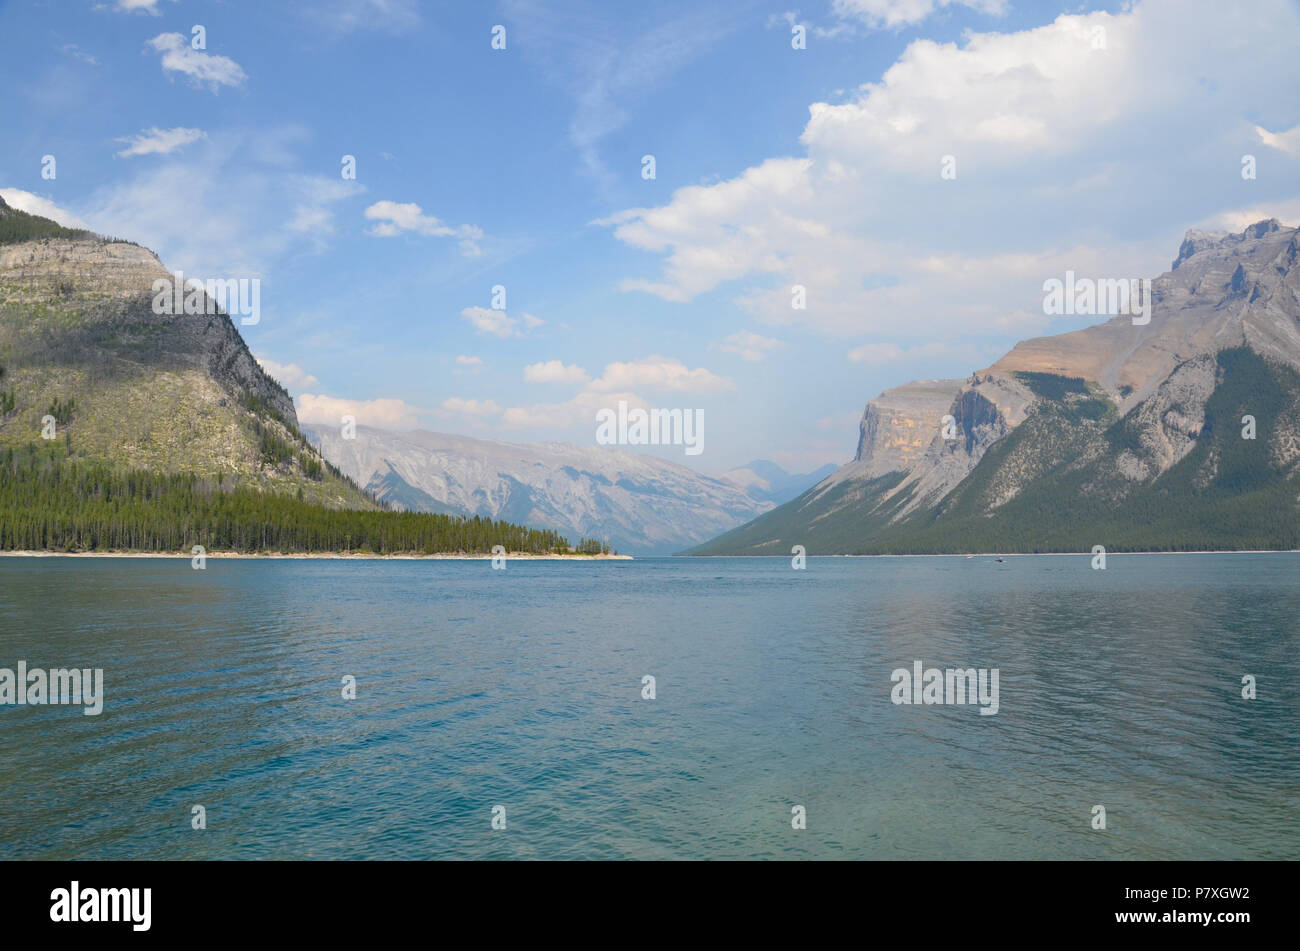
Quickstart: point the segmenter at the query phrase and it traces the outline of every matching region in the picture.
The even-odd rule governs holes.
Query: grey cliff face
[[[753,498],[737,483],[699,474],[680,464],[633,452],[595,447],[582,448],[555,442],[522,445],[428,432],[393,432],[359,426],[354,439],[343,439],[337,428],[309,427],[308,436],[340,470],[396,508],[477,515],[559,530],[575,542],[579,536],[601,539],[624,553],[672,554],[742,523],[774,507],[772,502]]]

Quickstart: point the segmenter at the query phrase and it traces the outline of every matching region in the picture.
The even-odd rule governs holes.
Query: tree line
[[[250,488],[228,487],[198,475],[122,469],[96,461],[70,457],[63,447],[55,445],[0,449],[0,550],[109,551],[188,551],[197,544],[211,551],[308,553],[348,551],[381,554],[489,553],[499,544],[508,552],[539,554],[574,551],[589,554],[608,553],[608,547],[586,538],[573,548],[560,533],[479,517],[405,512],[331,509],[290,496],[266,493]]]

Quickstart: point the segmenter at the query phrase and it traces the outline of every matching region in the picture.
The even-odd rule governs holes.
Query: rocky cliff
[[[859,452],[852,462],[797,499],[698,549],[702,553],[772,553],[802,543],[811,551],[960,550],[972,546],[1010,550],[1070,547],[1102,533],[1136,547],[1280,547],[1300,544],[1296,480],[1300,446],[1300,231],[1267,219],[1236,234],[1189,231],[1169,271],[1152,281],[1150,323],[1120,315],[1080,331],[1024,341],[992,366],[963,381],[921,381],[887,391],[868,404],[860,428]],[[1254,419],[1256,438],[1244,438],[1246,416]]]
[[[54,415],[56,442],[75,455],[158,472],[187,472],[277,492],[293,492],[330,506],[374,508],[374,502],[328,470],[299,433],[294,407],[286,391],[259,367],[229,316],[217,308],[197,314],[155,314],[154,281],[173,278],[155,254],[140,246],[63,228],[50,221],[9,208],[0,199],[0,392],[0,448],[45,444],[43,418]]]

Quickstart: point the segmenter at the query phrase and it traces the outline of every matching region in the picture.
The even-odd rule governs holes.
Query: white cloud
[[[319,238],[334,232],[334,212],[331,206],[347,198],[363,193],[366,188],[354,181],[323,175],[295,175],[290,177],[284,193],[295,201],[291,215],[285,226],[292,233],[310,235],[320,244]]]
[[[620,400],[628,403],[629,407],[647,409],[651,408],[648,402],[634,393],[599,393],[585,389],[570,400],[559,403],[543,403],[507,408],[502,415],[502,423],[507,427],[549,430],[564,430],[579,426],[590,425],[594,434],[596,414],[602,408],[615,408]]]
[[[290,126],[234,132],[210,130],[207,145],[143,163],[123,163],[125,177],[97,188],[79,209],[95,231],[136,241],[158,253],[167,266],[195,276],[262,278],[264,314],[271,306],[273,267],[286,254],[323,249],[332,230],[336,203],[364,189],[354,181],[342,181],[338,176],[297,174],[296,150],[304,141],[300,130]]]
[[[319,380],[296,364],[282,364],[264,357],[256,356],[257,361],[264,371],[283,385],[291,392],[299,391],[319,386]]]
[[[65,227],[71,228],[88,229],[88,225],[78,216],[57,206],[50,199],[19,189],[5,188],[0,190],[0,197],[11,207],[17,210],[48,218]]]
[[[1166,270],[1184,230],[1196,220],[1240,205],[1239,166],[1221,161],[1262,140],[1251,119],[1295,115],[1291,91],[1300,86],[1300,59],[1286,52],[1300,46],[1300,17],[1282,0],[1266,0],[1258,18],[1238,18],[1211,0],[1144,0],[1117,14],[1061,15],[1045,26],[1009,33],[967,33],[959,44],[913,41],[877,81],[863,84],[846,103],[812,103],[800,140],[806,155],[769,158],[715,185],[679,188],[663,206],[625,210],[599,221],[627,245],[662,256],[659,275],[627,277],[621,287],[683,302],[724,287],[738,307],[766,324],[844,336],[895,333],[901,320],[918,336],[999,332],[1033,323],[1043,280],[1068,268],[1105,275],[1153,276]],[[807,308],[792,307],[794,285],[806,288]],[[944,156],[953,156],[956,178],[941,178]],[[890,6],[896,17],[934,5]],[[1290,144],[1290,131],[1272,140],[1281,148]],[[1260,188],[1287,188],[1280,178]]]
[[[158,7],[160,0],[115,0],[114,8],[117,12],[128,13],[146,13],[153,16],[160,16],[162,11]]]
[[[525,382],[542,383],[579,384],[588,382],[590,378],[586,371],[581,367],[576,365],[565,365],[558,359],[526,366],[524,370],[524,378]]]
[[[965,6],[987,14],[1000,15],[1006,13],[1006,0],[834,0],[833,10],[838,17],[856,19],[873,28],[893,29],[922,22],[936,10],[953,5]]]
[[[1273,133],[1260,126],[1255,126],[1255,130],[1264,144],[1292,156],[1300,155],[1300,124],[1285,132]]]
[[[589,382],[570,400],[557,403],[543,403],[507,408],[502,415],[502,424],[511,427],[559,430],[595,423],[595,414],[600,409],[616,407],[619,401],[626,401],[630,407],[651,408],[651,403],[633,390],[638,387],[664,392],[713,392],[735,388],[732,381],[718,376],[703,368],[689,369],[678,360],[655,355],[633,361],[607,363],[601,378]],[[554,372],[556,366],[571,374],[578,367],[565,367],[559,360],[530,367],[539,377]],[[574,373],[573,378],[562,382],[578,382]]]
[[[1285,201],[1258,205],[1222,212],[1201,222],[1197,225],[1206,230],[1220,230],[1238,234],[1247,227],[1260,221],[1276,218],[1286,226],[1293,227],[1300,225],[1300,198]]]
[[[501,407],[492,400],[481,401],[472,399],[465,399],[453,397],[443,401],[441,405],[444,410],[459,414],[473,416],[495,416],[501,414]]]
[[[119,157],[127,157],[150,154],[168,154],[196,141],[206,138],[206,133],[198,129],[181,127],[165,130],[154,127],[133,136],[118,138],[119,142],[129,143],[127,148],[117,153]]]
[[[904,352],[900,347],[889,343],[876,343],[859,346],[848,353],[848,358],[851,362],[872,365],[883,365],[898,361],[903,358]]]
[[[461,312],[461,316],[468,320],[479,333],[495,336],[501,339],[526,336],[532,330],[546,322],[525,312],[520,319],[509,316],[506,311],[489,309],[479,306],[465,307]]]
[[[59,47],[60,51],[80,61],[88,64],[94,66],[100,65],[99,60],[91,54],[84,51],[76,44],[65,44]]]
[[[461,250],[467,256],[476,256],[482,253],[478,243],[484,236],[482,229],[472,225],[449,226],[436,217],[423,215],[420,205],[413,203],[399,203],[386,200],[374,203],[364,210],[365,218],[380,222],[368,229],[366,233],[375,237],[395,237],[407,231],[427,236],[448,237],[459,237]]]
[[[458,355],[455,362],[460,369],[456,370],[457,373],[477,373],[483,368],[483,360],[477,356]]]
[[[339,426],[342,416],[349,415],[354,417],[357,424],[387,429],[411,429],[419,427],[419,417],[427,413],[406,403],[402,399],[389,398],[361,401],[305,393],[296,398],[299,422]]]
[[[746,331],[733,334],[724,339],[721,345],[722,351],[736,354],[749,362],[760,362],[770,353],[786,346],[783,342],[777,339],[764,337],[755,333]]]
[[[461,312],[461,316],[466,317],[479,333],[492,335],[504,339],[517,333],[518,321],[509,317],[505,311],[492,310],[478,306],[464,308]]]
[[[598,391],[607,391],[645,387],[662,391],[685,392],[713,392],[735,388],[732,381],[718,376],[703,368],[689,369],[678,360],[653,355],[635,361],[608,363],[600,379],[592,381],[591,388]]]
[[[161,54],[161,65],[164,73],[175,72],[185,75],[196,85],[207,84],[215,94],[222,85],[236,87],[243,85],[247,78],[242,68],[231,58],[193,49],[188,38],[180,33],[162,33],[150,40],[147,44]]]

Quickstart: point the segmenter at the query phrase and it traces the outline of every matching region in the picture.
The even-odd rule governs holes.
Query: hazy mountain
[[[559,442],[520,444],[419,431],[396,432],[358,426],[355,439],[344,439],[337,428],[311,427],[307,433],[329,461],[385,502],[405,510],[482,515],[602,540],[623,553],[658,554],[679,552],[774,507],[772,502],[754,497],[734,481],[702,475],[677,463],[624,450],[596,447],[581,448]]]
[[[1151,322],[1141,326],[1125,315],[1073,333],[1024,341],[991,367],[962,380],[920,381],[886,391],[866,406],[855,459],[794,500],[695,550],[699,553],[786,553],[796,543],[813,552],[1089,550],[1096,543],[1111,549],[1300,548],[1300,287],[1300,233],[1270,219],[1236,234],[1189,231],[1169,272],[1154,280]],[[944,439],[943,417],[952,416],[955,438]],[[1253,417],[1256,439],[1243,438],[1247,416]]]
[[[827,464],[810,473],[791,474],[777,464],[767,460],[756,460],[723,473],[721,477],[742,486],[752,498],[777,505],[788,501],[819,482],[838,469],[834,464]]]

